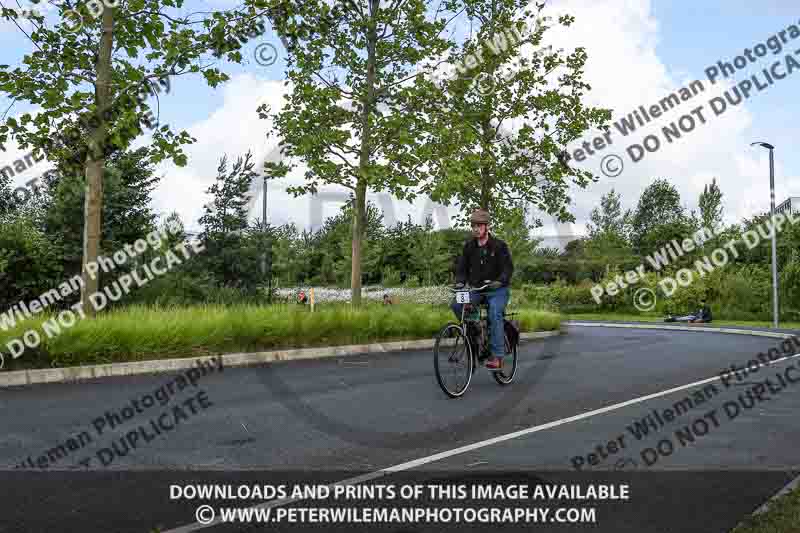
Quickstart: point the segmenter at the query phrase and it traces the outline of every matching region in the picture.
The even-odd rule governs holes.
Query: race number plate
[[[460,304],[463,304],[470,303],[470,292],[468,291],[460,291],[456,292],[456,302]]]

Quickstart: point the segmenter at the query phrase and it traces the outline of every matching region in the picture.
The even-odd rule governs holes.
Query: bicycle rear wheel
[[[436,377],[441,388],[449,397],[454,398],[462,396],[466,391],[471,381],[474,363],[471,349],[461,326],[454,324],[448,324],[439,334],[436,340],[433,352]]]
[[[502,370],[491,372],[499,385],[507,385],[512,382],[516,374],[518,365],[517,352],[517,348],[516,344],[512,344],[509,339],[507,334],[504,333],[505,352],[506,352],[505,356],[503,359],[503,366]]]

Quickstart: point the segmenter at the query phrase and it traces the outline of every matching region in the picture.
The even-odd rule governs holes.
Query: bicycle
[[[455,294],[456,302],[463,304],[460,323],[448,323],[438,334],[434,347],[434,367],[438,383],[444,392],[451,398],[457,398],[465,393],[478,366],[491,356],[489,343],[488,304],[482,300],[476,307],[471,301],[471,293],[485,291],[487,284],[481,287],[473,288],[450,289]],[[519,336],[515,326],[505,317],[514,317],[516,313],[504,313],[503,322],[505,353],[502,370],[491,371],[498,384],[504,386],[512,383],[518,369],[517,348]],[[440,355],[444,355],[444,361],[458,373],[464,372],[464,384],[451,388],[445,382],[445,365],[440,364]],[[454,348],[448,353],[446,347]]]

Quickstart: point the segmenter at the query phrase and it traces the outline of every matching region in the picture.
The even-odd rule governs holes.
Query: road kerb
[[[790,333],[742,329],[726,328],[715,328],[699,326],[668,326],[656,324],[646,324],[648,323],[636,324],[604,323],[600,322],[580,322],[566,321],[562,324],[569,326],[594,327],[609,327],[635,329],[655,329],[681,331],[697,331],[717,333],[738,334],[778,338],[786,338],[794,336]]]
[[[49,383],[66,383],[108,377],[154,374],[188,369],[196,365],[196,361],[208,362],[219,356],[204,356],[202,357],[180,358],[59,368],[40,369],[0,372],[0,388]],[[339,357],[432,348],[434,344],[434,339],[425,339],[357,345],[277,350],[261,352],[221,354],[223,367],[240,367],[285,361]],[[561,330],[553,331],[521,333],[521,340],[541,339],[560,334]]]

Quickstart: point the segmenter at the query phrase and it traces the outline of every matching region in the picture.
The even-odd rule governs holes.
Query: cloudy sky
[[[794,148],[794,133],[800,114],[796,96],[800,87],[800,69],[769,85],[762,71],[779,61],[778,73],[786,73],[786,55],[792,55],[800,64],[800,38],[790,40],[777,55],[772,52],[712,85],[705,71],[720,61],[733,63],[735,57],[795,24],[800,26],[800,18],[785,0],[762,0],[759,4],[746,0],[551,0],[547,11],[552,17],[568,12],[577,18],[572,27],[547,32],[547,43],[569,50],[582,45],[589,55],[585,78],[593,88],[588,103],[612,109],[612,123],[641,106],[648,108],[699,79],[703,92],[625,137],[612,124],[610,145],[576,164],[602,178],[585,190],[574,190],[572,211],[579,220],[575,226],[556,229],[549,220],[537,234],[584,233],[587,214],[612,187],[621,192],[624,208],[632,208],[642,190],[656,178],[666,178],[677,187],[687,210],[697,209],[697,196],[715,176],[723,192],[726,218],[731,222],[769,209],[768,151],[750,147],[751,142],[763,140],[775,145],[776,202],[791,195],[800,196],[800,153]],[[161,95],[160,121],[194,136],[197,142],[184,148],[190,163],[182,169],[168,162],[157,167],[163,179],[154,196],[154,209],[163,214],[176,210],[189,228],[196,228],[221,155],[228,154],[230,160],[252,149],[259,162],[269,155],[277,141],[266,136],[270,124],[257,117],[256,108],[265,103],[278,110],[284,96],[282,46],[270,31],[249,43],[242,54],[248,58],[244,65],[221,64],[233,80],[213,91],[197,76],[173,80],[170,95]],[[282,190],[288,183],[270,182],[268,194],[268,218],[274,225],[292,221],[300,227],[308,227],[337,212],[341,193],[331,188],[330,200],[293,199]],[[32,46],[17,28],[0,21],[0,63],[17,66]],[[755,75],[766,88],[751,91],[750,97],[716,117],[708,101]],[[370,199],[380,203],[388,220],[402,218],[409,214],[417,221],[434,207],[423,199],[412,205],[372,195]],[[705,123],[668,144],[661,129],[701,106]],[[627,150],[634,143],[641,144],[646,135],[659,136],[662,147],[633,163]],[[600,169],[603,157],[620,156],[624,168],[618,176],[606,178]],[[261,66],[253,59],[257,48],[263,50],[270,43],[280,56],[272,66]],[[192,11],[231,6],[227,0],[190,0]],[[13,161],[21,153],[12,144],[2,156],[5,162]],[[14,179],[17,185],[39,173],[39,166]],[[32,109],[18,102],[9,113],[16,116]],[[260,216],[261,198],[254,201],[253,216]],[[288,179],[296,183],[303,173],[299,170]],[[603,132],[595,132],[582,139],[590,142]],[[0,98],[3,110],[12,103],[6,98]],[[581,147],[581,141],[568,148],[572,151]]]

